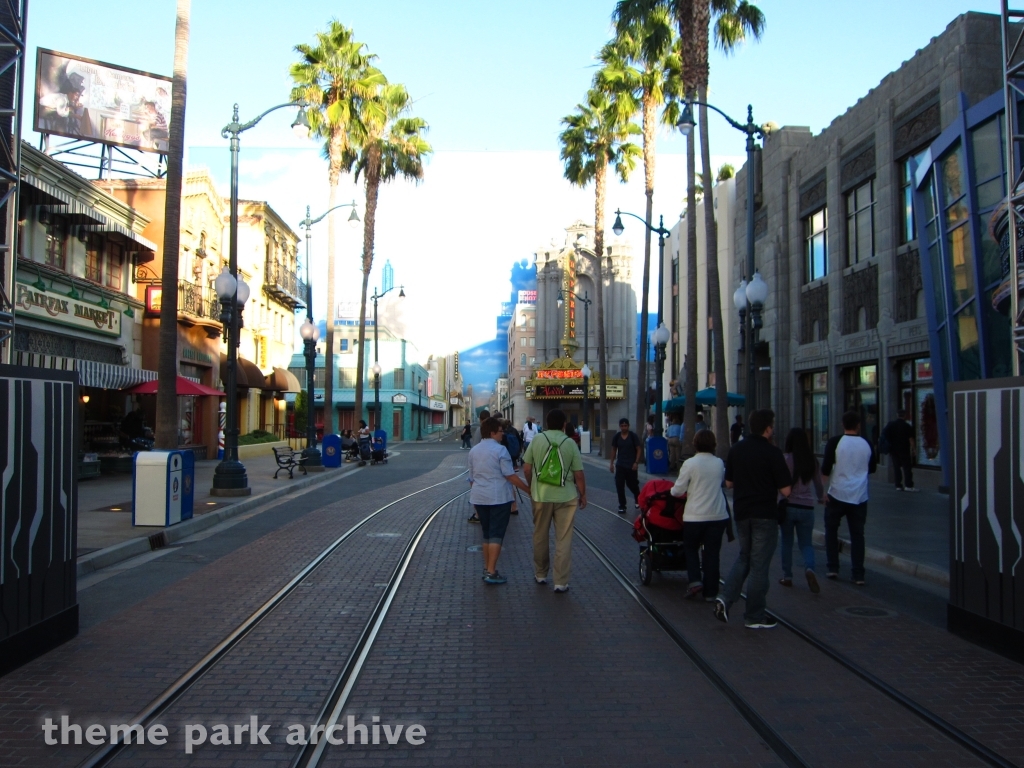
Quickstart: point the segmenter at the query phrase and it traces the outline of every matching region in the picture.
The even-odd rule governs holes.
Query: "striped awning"
[[[49,203],[54,207],[63,209],[57,212],[73,224],[105,225],[109,222],[107,217],[74,197],[71,193],[35,176],[29,172],[23,171],[21,175],[22,182],[43,192],[56,202]]]
[[[76,369],[79,373],[81,386],[121,390],[159,378],[158,373],[154,371],[91,361],[76,359]]]

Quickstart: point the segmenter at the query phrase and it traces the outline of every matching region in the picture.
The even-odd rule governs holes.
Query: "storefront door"
[[[936,406],[930,358],[920,358],[913,360],[905,360],[898,363],[899,382],[900,392],[899,407],[906,411],[908,420],[912,423],[914,430],[917,465],[940,467],[940,452]]]
[[[812,450],[819,455],[823,455],[829,436],[828,379],[828,371],[806,373],[801,377],[803,393],[803,427],[807,432]]]
[[[877,445],[879,433],[878,388],[878,367],[874,364],[844,369],[843,373],[844,387],[844,411],[857,411],[861,418],[860,434],[869,440],[873,445]]]
[[[402,428],[403,418],[402,420],[403,413],[402,409],[396,408],[393,412],[393,428],[391,438],[391,440],[403,440],[403,432]]]

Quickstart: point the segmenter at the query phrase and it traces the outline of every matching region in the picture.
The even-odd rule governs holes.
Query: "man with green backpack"
[[[568,591],[571,562],[571,548],[574,516],[577,508],[586,508],[586,488],[581,455],[575,441],[564,434],[566,416],[561,410],[555,409],[548,413],[545,420],[547,429],[530,441],[523,457],[526,481],[530,484],[534,523],[534,557],[535,579],[538,584],[546,584],[550,563],[549,546],[551,526],[554,522],[555,535],[554,591],[560,593]]]

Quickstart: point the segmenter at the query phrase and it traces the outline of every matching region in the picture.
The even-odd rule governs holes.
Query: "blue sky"
[[[422,185],[397,184],[382,192],[375,263],[390,259],[409,296],[403,307],[407,327],[423,354],[466,348],[493,338],[494,316],[507,296],[510,265],[560,237],[575,219],[593,220],[592,194],[567,185],[556,153],[560,119],[582,98],[594,72],[594,55],[609,36],[613,0],[521,0],[515,3],[460,0],[372,3],[199,0],[193,3],[186,136],[190,164],[208,166],[222,185],[226,182],[227,148],[219,133],[238,101],[243,120],[287,99],[293,49],[335,15],[379,56],[378,64],[392,80],[405,83],[416,101],[414,111],[428,121],[435,150]],[[716,53],[711,61],[712,102],[738,118],[752,101],[756,121],[823,128],[966,10],[998,13],[998,0],[849,0],[761,0],[768,24],[761,43],[745,45],[730,58]],[[30,64],[39,45],[170,76],[173,56],[174,1],[50,0],[31,4],[29,22]],[[281,111],[243,136],[241,195],[266,199],[289,221],[298,222],[309,203],[315,215],[327,207],[326,171],[314,145],[300,142],[289,131],[291,115]],[[655,209],[670,226],[680,211],[685,170],[683,141],[665,130],[660,137]],[[340,227],[339,300],[357,300],[359,233]],[[742,156],[744,137],[720,121],[711,123],[713,164]],[[629,184],[609,189],[609,209],[644,210],[640,172]],[[314,232],[314,274],[323,274],[325,229]],[[643,240],[634,226],[622,238],[641,254]],[[347,179],[341,197],[362,199],[362,189]],[[323,279],[313,302],[323,314]]]

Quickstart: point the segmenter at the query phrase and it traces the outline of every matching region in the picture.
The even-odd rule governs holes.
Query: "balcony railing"
[[[220,305],[214,290],[183,280],[178,280],[178,312],[194,317],[209,320],[219,321]]]
[[[264,288],[269,295],[293,308],[303,307],[306,296],[306,285],[298,276],[296,272],[287,269],[276,262],[266,261]]]

